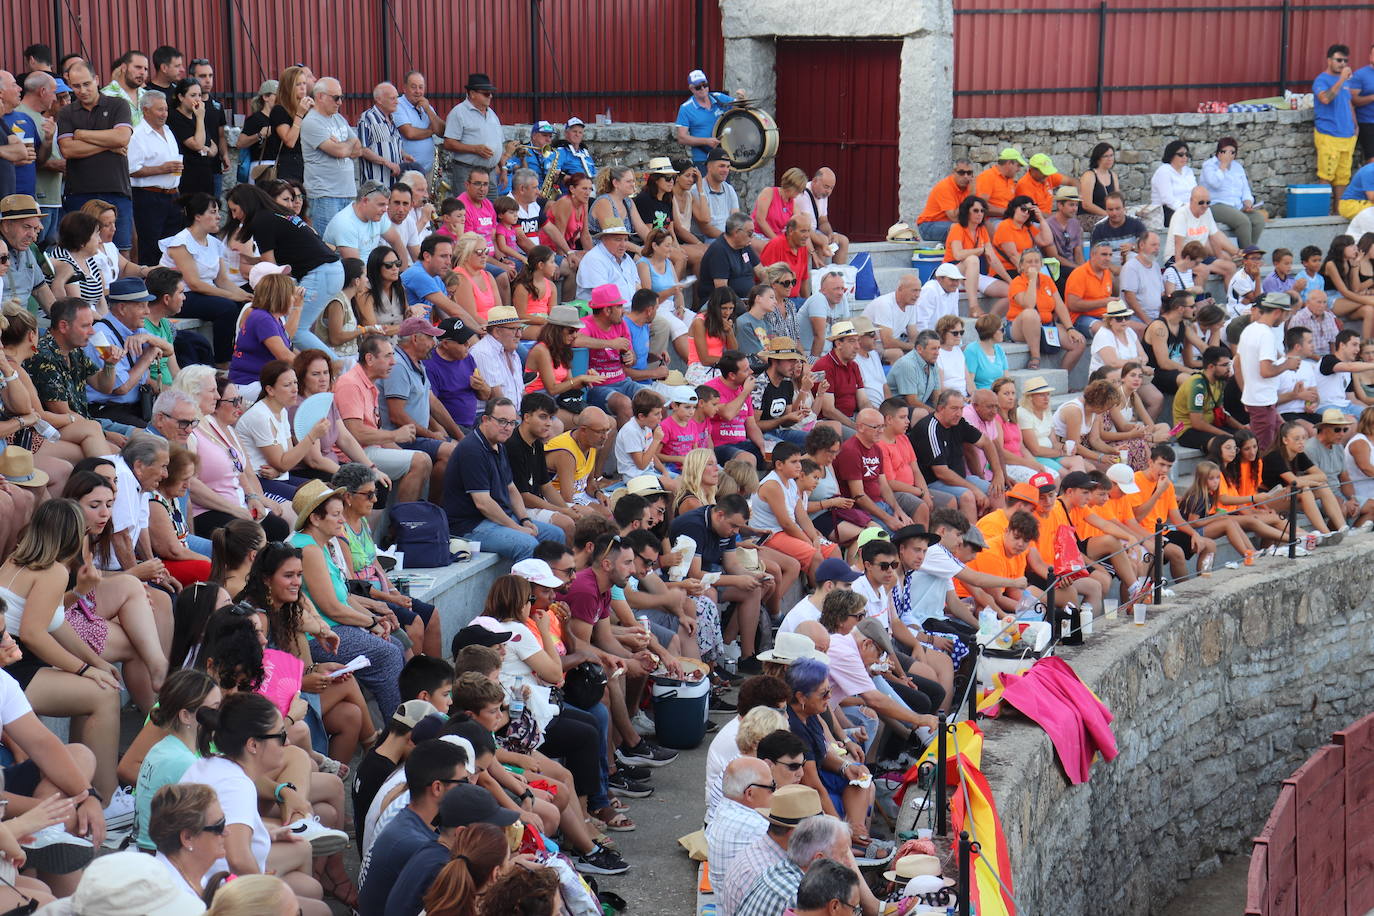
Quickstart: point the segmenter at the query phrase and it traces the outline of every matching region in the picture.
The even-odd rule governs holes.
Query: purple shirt
[[[477,398],[469,380],[475,368],[474,358],[470,355],[461,360],[453,361],[442,358],[436,349],[423,363],[433,391],[450,414],[455,422],[464,427],[473,427],[476,417]]]
[[[270,314],[265,309],[256,309],[251,310],[237,339],[230,363],[229,378],[236,385],[257,382],[263,367],[276,358],[266,346],[266,342],[274,337],[279,337],[287,347],[291,347],[291,341],[278,317]]]

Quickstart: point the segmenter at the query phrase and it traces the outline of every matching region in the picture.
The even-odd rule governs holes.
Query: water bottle
[[[519,718],[523,714],[525,707],[524,688],[524,680],[523,676],[516,676],[513,684],[511,698],[509,705],[509,713],[512,720]]]
[[[34,425],[34,429],[47,440],[52,441],[60,440],[61,432],[45,420],[40,417]]]

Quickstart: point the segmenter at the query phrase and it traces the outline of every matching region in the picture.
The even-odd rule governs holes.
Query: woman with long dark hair
[[[573,344],[581,325],[575,309],[570,306],[559,306],[551,311],[549,318],[540,330],[537,341],[526,357],[526,371],[535,376],[525,387],[525,394],[545,390],[559,405],[559,417],[565,428],[572,428],[577,414],[586,404],[586,390],[602,378],[594,369],[576,376],[571,375],[571,368]]]
[[[986,223],[988,204],[982,197],[971,194],[959,204],[955,225],[951,226],[945,242],[946,250],[944,261],[955,264],[964,276],[970,315],[976,318],[986,311],[979,303],[980,294],[994,299],[1005,297],[1011,278],[995,251]]]
[[[206,127],[206,102],[199,82],[194,78],[186,77],[173,84],[168,102],[169,111],[166,124],[176,138],[182,157],[182,169],[179,189],[183,195],[199,193],[214,195],[214,179],[221,161],[216,137]]]
[[[525,264],[513,280],[512,287],[512,303],[517,312],[528,324],[522,331],[522,337],[527,340],[536,339],[547,320],[550,312],[559,302],[555,280],[559,270],[552,249],[545,245],[537,245],[528,252]]]
[[[306,479],[294,473],[312,452],[319,460],[318,443],[328,432],[329,422],[322,417],[300,440],[296,442],[287,408],[296,405],[298,400],[298,387],[296,375],[291,363],[283,360],[274,360],[263,367],[259,376],[260,388],[259,399],[242,415],[236,426],[236,431],[246,450],[245,462],[256,470],[263,490],[271,497],[284,502],[290,500]]]
[[[375,248],[369,255],[365,272],[367,282],[366,287],[357,293],[353,300],[361,324],[371,326],[381,325],[384,334],[394,336],[408,314],[405,291],[400,280],[401,270],[401,259],[391,247],[385,245]]]
[[[1361,338],[1374,337],[1374,290],[1368,290],[1360,275],[1361,263],[1367,263],[1369,245],[1361,250],[1353,237],[1343,233],[1333,239],[1320,267],[1320,271],[1332,296],[1330,306],[1339,319],[1359,319],[1362,323]]]
[[[1079,179],[1082,213],[1092,215],[1094,223],[1106,215],[1105,207],[1106,197],[1120,190],[1120,183],[1115,170],[1116,152],[1111,143],[1099,142],[1090,151],[1088,159],[1088,168]]]
[[[233,349],[236,320],[241,306],[253,298],[230,279],[226,265],[227,247],[216,235],[220,222],[219,202],[209,193],[198,191],[180,198],[180,202],[187,227],[175,235],[157,242],[162,254],[159,266],[177,269],[182,275],[186,295],[179,315],[214,322],[215,361],[227,366]]]
[[[196,713],[203,706],[218,707],[223,697],[222,691],[205,671],[183,667],[172,674],[159,692],[156,705],[149,714],[150,723],[160,729],[163,736],[146,751],[138,768],[135,784],[136,828],[135,839],[139,848],[149,852],[156,846],[149,834],[150,809],[153,796],[161,787],[178,782],[185,771],[197,758],[196,751],[200,728]]]
[[[1312,527],[1316,529],[1318,542],[1334,537],[1332,543],[1338,543],[1349,527],[1343,516],[1340,501],[1328,484],[1326,475],[1304,451],[1308,435],[1306,426],[1296,421],[1283,423],[1272,449],[1263,458],[1260,482],[1261,490],[1272,494],[1296,484],[1298,506]],[[1286,514],[1288,501],[1280,500],[1276,506],[1281,515]],[[1297,519],[1289,519],[1295,525]]]
[[[739,296],[728,286],[722,286],[711,291],[704,310],[689,325],[689,352],[687,382],[694,385],[704,384],[711,377],[719,375],[718,371],[712,371],[725,350],[735,350],[734,315],[741,310]]]

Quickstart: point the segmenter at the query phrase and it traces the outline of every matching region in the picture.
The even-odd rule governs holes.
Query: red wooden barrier
[[[1261,912],[1262,916],[1297,916],[1297,849],[1296,792],[1294,787],[1285,783],[1280,789],[1279,795],[1259,839],[1266,840],[1267,877]]]
[[[1267,897],[1269,884],[1268,867],[1268,843],[1258,837],[1254,842],[1247,878],[1247,886],[1245,916],[1267,916]]]
[[[1297,846],[1297,916],[1328,916],[1344,912],[1345,881],[1344,748],[1334,745],[1325,745],[1284,782],[1295,787]]]
[[[1345,759],[1344,781],[1345,785],[1346,884],[1346,916],[1363,916],[1374,907],[1374,714],[1364,718],[1334,735],[1335,742],[1343,748]]]

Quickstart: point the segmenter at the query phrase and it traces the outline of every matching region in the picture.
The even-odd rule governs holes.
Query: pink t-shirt
[[[620,351],[612,348],[589,349],[589,367],[597,371],[604,379],[603,384],[612,384],[620,382],[626,377]],[[583,319],[582,331],[586,336],[602,340],[613,340],[619,338],[631,339],[629,330],[623,319],[619,324],[604,330],[598,325],[595,315],[590,315]]]
[[[860,695],[875,688],[852,634],[831,634],[827,655],[829,660],[829,677],[835,689],[832,695],[832,704],[836,705],[845,698]]]
[[[963,418],[982,433],[990,441],[1001,441],[1002,426],[996,414],[990,421],[983,421],[979,416],[972,403],[965,405],[962,414]],[[986,479],[991,479],[991,470],[984,459],[982,476]]]
[[[498,223],[495,228],[495,233],[501,236],[509,248],[518,251],[516,227],[508,225],[502,223]]]
[[[1003,444],[1009,454],[1024,457],[1025,453],[1022,447],[1022,441],[1023,437],[1019,426],[1008,421],[999,414],[998,419],[1001,430]]]
[[[709,428],[705,421],[691,419],[681,426],[671,417],[665,417],[660,424],[664,434],[659,455],[666,456],[682,457],[695,448],[707,447]]]
[[[483,199],[480,204],[473,202],[465,191],[459,198],[465,208],[465,231],[478,233],[486,240],[489,249],[493,243],[494,234],[497,222],[494,206],[489,199]]]
[[[742,407],[733,419],[725,420],[720,412],[711,421],[711,436],[713,444],[717,446],[738,443],[746,440],[746,420],[755,413],[751,398],[745,398]],[[706,384],[720,393],[722,405],[736,399],[739,395],[740,388],[731,388],[722,378],[716,378]]]

